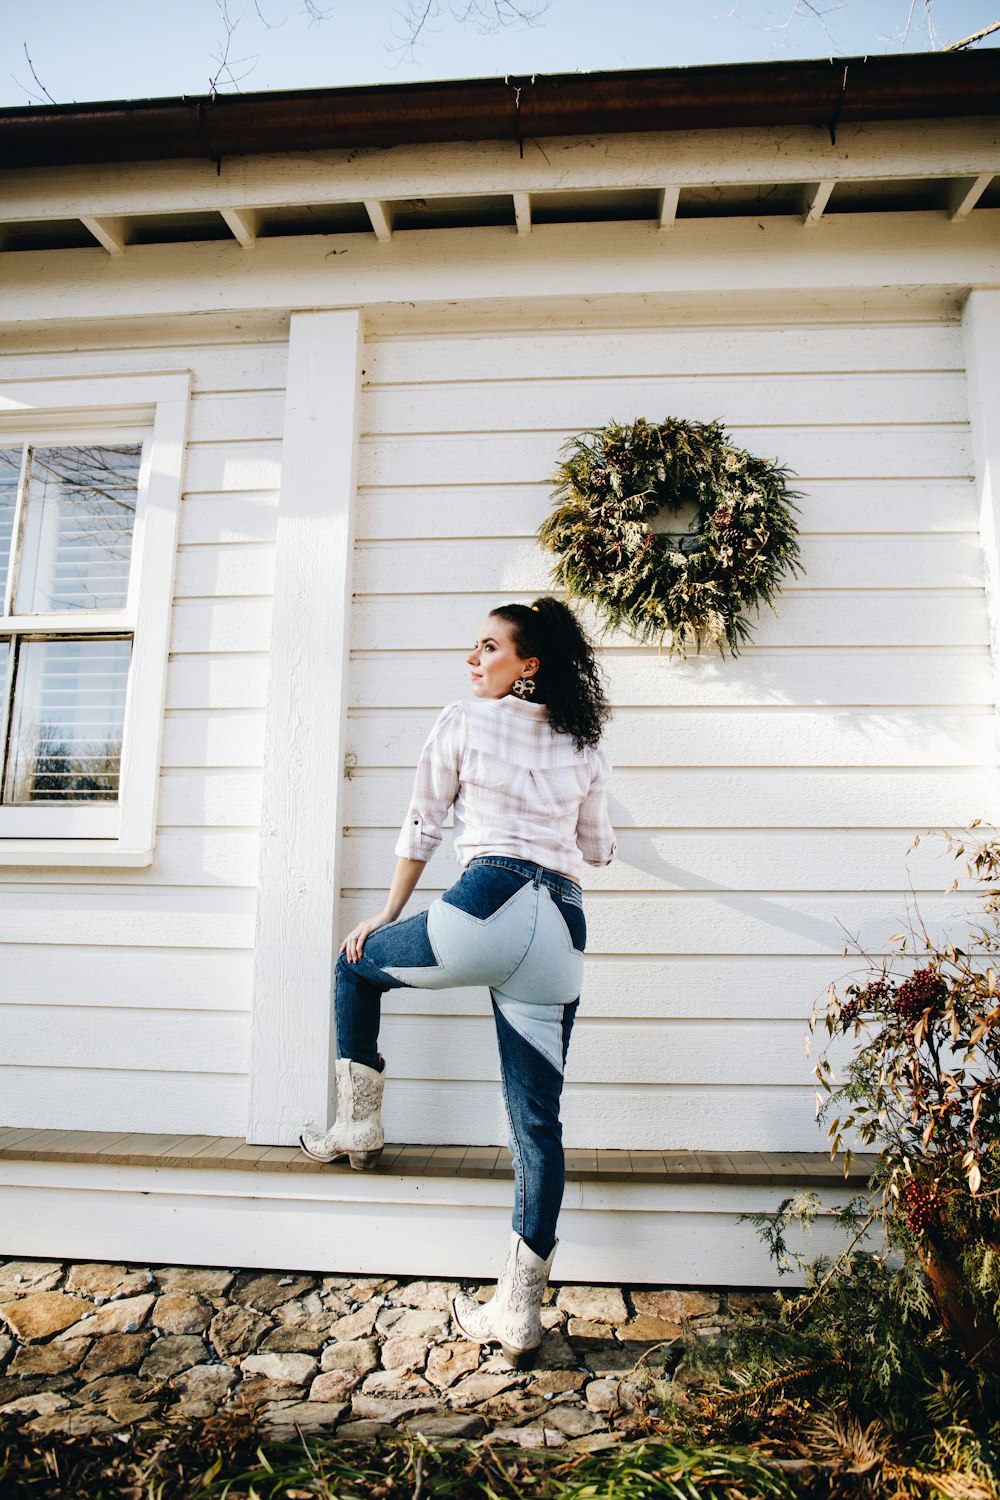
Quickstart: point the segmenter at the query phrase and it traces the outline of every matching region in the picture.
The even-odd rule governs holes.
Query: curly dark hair
[[[530,606],[515,603],[498,606],[490,611],[491,616],[511,624],[514,647],[521,657],[538,656],[540,664],[536,678],[538,700],[547,706],[551,725],[555,730],[572,736],[578,749],[599,744],[604,723],[610,715],[599,666],[592,646],[572,609],[552,596],[542,596]]]

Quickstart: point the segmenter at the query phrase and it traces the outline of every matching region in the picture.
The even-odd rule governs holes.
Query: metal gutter
[[[154,99],[0,110],[0,168],[205,157],[217,162],[233,155],[423,143],[774,125],[808,125],[834,133],[841,123],[1000,114],[1000,53],[994,48],[972,51],[527,77]]]

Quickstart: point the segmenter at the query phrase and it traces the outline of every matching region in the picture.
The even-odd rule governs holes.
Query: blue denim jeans
[[[353,964],[341,953],[335,969],[335,1012],[339,1055],[377,1069],[381,994],[392,988],[436,989],[467,985],[487,985],[491,993],[515,1181],[513,1226],[535,1253],[546,1259],[553,1245],[565,1178],[559,1107],[568,1045],[579,1001],[586,930],[581,889],[575,881],[524,859],[498,855],[473,858],[457,882],[424,912],[381,928],[367,937],[361,958]]]

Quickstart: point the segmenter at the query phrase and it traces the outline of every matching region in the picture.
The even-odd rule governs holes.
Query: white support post
[[[807,191],[805,205],[802,216],[804,224],[812,224],[818,222],[825,210],[831,195],[836,185],[836,180],[824,180],[814,185]]]
[[[680,190],[679,184],[661,189],[660,197],[659,224],[659,230],[667,230],[673,227],[676,219]]]
[[[1000,345],[1000,290],[976,289],[968,296],[963,313],[970,420],[980,523],[980,532],[984,556],[997,713],[1000,723],[1000,364],[996,358]]]
[[[381,200],[373,199],[365,199],[364,204],[377,239],[383,243],[389,242],[392,237],[393,228],[392,223],[392,212],[390,204]]]
[[[224,207],[219,212],[234,236],[244,249],[253,249],[256,244],[260,218],[260,214],[253,209]]]
[[[81,216],[81,222],[111,256],[123,256],[128,242],[128,222],[123,218]]]
[[[532,226],[530,193],[526,192],[517,191],[513,192],[513,201],[517,234],[526,235],[530,233]]]
[[[949,217],[954,222],[963,220],[976,205],[993,180],[993,173],[982,173],[970,183],[965,180],[960,181],[952,194]]]
[[[358,413],[363,335],[359,308],[293,314],[291,318],[265,736],[261,836],[251,1032],[251,1071],[247,1141],[254,1144],[294,1144],[304,1121],[325,1128],[330,1103],[335,1049],[331,988],[336,955],[341,825],[343,821],[343,750],[346,716]]]

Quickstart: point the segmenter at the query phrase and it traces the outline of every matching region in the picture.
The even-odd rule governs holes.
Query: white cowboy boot
[[[467,1337],[482,1344],[499,1343],[505,1358],[515,1368],[524,1368],[532,1363],[542,1335],[540,1310],[558,1240],[545,1261],[537,1256],[516,1232],[512,1232],[510,1250],[500,1275],[493,1298],[485,1305],[464,1294],[453,1298],[452,1309],[457,1325]]]
[[[367,1170],[375,1166],[383,1151],[384,1135],[380,1117],[380,1110],[385,1079],[384,1060],[379,1056],[384,1071],[379,1071],[345,1058],[338,1058],[336,1062],[336,1116],[333,1126],[324,1134],[305,1127],[299,1137],[302,1148],[310,1157],[327,1163],[347,1156],[351,1167],[357,1170]]]

